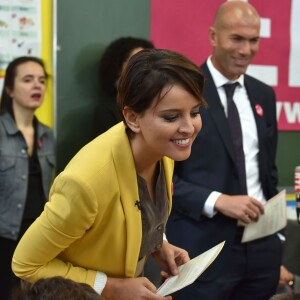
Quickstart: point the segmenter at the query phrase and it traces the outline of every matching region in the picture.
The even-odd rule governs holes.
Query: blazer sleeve
[[[17,276],[27,281],[32,282],[44,277],[58,276],[62,276],[79,282],[83,282],[93,286],[96,274],[95,270],[78,267],[67,261],[63,261],[58,258],[60,253],[69,247],[75,241],[81,238],[93,223],[98,210],[96,201],[87,201],[84,199],[95,199],[92,189],[83,181],[79,182],[79,178],[59,176],[56,180],[51,190],[51,196],[50,201],[46,205],[44,211],[39,218],[35,221],[22,238],[15,251],[12,263],[12,269]]]
[[[194,219],[196,221],[200,221],[202,217],[206,218],[202,213],[206,200],[213,190],[208,189],[200,186],[200,185],[189,182],[185,180],[181,177],[175,172],[173,179],[174,188],[173,203],[173,208],[179,212],[187,217]],[[175,171],[177,167],[175,163]]]

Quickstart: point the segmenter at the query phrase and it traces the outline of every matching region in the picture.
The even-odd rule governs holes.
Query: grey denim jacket
[[[0,236],[6,238],[17,240],[19,233],[23,216],[27,194],[29,166],[28,159],[27,146],[23,136],[17,127],[13,119],[8,112],[0,116]],[[37,153],[41,169],[43,186],[44,195],[47,200],[54,173],[55,167],[55,145],[53,133],[51,129],[38,121],[37,129],[38,133],[38,146]]]

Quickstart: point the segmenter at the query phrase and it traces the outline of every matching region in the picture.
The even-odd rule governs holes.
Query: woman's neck
[[[24,128],[32,127],[33,125],[34,111],[24,110],[21,111],[16,109],[14,111],[14,116],[16,124],[19,129]]]
[[[130,140],[131,146],[137,174],[143,178],[146,181],[148,190],[150,195],[153,200],[155,199],[155,188],[159,170],[159,162],[161,158],[155,157],[155,155],[150,153],[144,149],[143,144],[139,142],[136,138]]]
[[[33,124],[34,112],[30,111],[24,111],[20,112],[19,110],[14,110],[14,115],[17,128],[21,131],[27,145],[27,151],[30,156],[32,156],[34,147],[34,128]]]

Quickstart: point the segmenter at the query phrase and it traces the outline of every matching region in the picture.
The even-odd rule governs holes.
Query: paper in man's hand
[[[247,242],[267,236],[275,233],[282,229],[286,226],[287,222],[286,196],[286,191],[284,190],[275,196],[268,201],[266,203],[264,207],[264,214],[260,216],[257,222],[253,222],[245,226],[245,227],[241,243]]]

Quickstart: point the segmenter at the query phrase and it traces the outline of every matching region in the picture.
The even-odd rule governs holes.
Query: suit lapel
[[[256,123],[258,139],[258,145],[259,149],[263,149],[263,141],[265,134],[265,126],[263,117],[259,116],[257,112],[257,105],[259,105],[263,106],[260,100],[261,96],[260,94],[256,92],[257,90],[256,86],[250,81],[246,74],[245,76],[245,86],[250,101],[251,107],[253,111],[254,117]],[[261,153],[259,150],[259,164],[261,167]]]
[[[207,112],[209,113],[226,148],[229,154],[233,161],[235,161],[234,150],[230,131],[228,123],[226,116],[224,112],[224,108],[219,97],[215,84],[206,64],[202,64],[201,68],[207,80],[206,79],[203,95],[205,99],[209,99]]]

